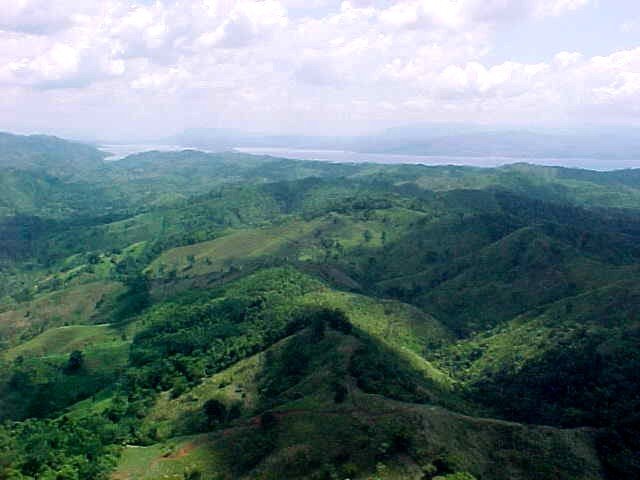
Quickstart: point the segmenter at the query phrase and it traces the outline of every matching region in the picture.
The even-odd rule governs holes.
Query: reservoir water
[[[605,171],[621,169],[640,168],[640,159],[556,158],[500,157],[436,156],[389,154],[377,153],[366,153],[338,150],[305,149],[258,147],[240,147],[232,149],[238,152],[256,155],[266,155],[282,158],[305,160],[323,161],[337,163],[365,163],[398,164],[449,165],[483,167],[496,167],[516,163],[527,163],[546,166],[558,166]],[[111,161],[116,161],[133,154],[149,151],[157,151],[166,152],[190,149],[206,151],[198,148],[179,145],[140,144],[102,145],[100,149],[111,154],[104,160]]]
[[[621,169],[640,168],[640,159],[631,160],[617,159],[571,158],[539,158],[517,157],[475,157],[404,155],[395,154],[365,153],[335,150],[323,150],[274,148],[238,147],[234,150],[245,153],[259,155],[267,155],[284,158],[324,161],[340,163],[363,163],[402,164],[447,165],[485,167],[496,167],[516,163],[527,163],[546,166],[558,166],[605,171]]]

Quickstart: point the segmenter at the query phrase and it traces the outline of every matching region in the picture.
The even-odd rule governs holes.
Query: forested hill
[[[637,170],[601,172],[519,164],[492,169],[445,166],[334,164],[230,153],[148,152],[106,164],[96,149],[54,138],[6,136],[0,138],[0,421],[0,479],[203,479],[615,480],[640,477],[640,177]]]
[[[640,176],[637,170],[601,172],[554,167],[542,167],[523,163],[492,169],[444,166],[357,164],[338,164],[308,161],[299,161],[232,153],[209,154],[192,150],[177,152],[150,152],[134,155],[117,162],[102,162],[105,154],[91,146],[65,141],[55,137],[0,134],[0,218],[21,215],[60,220],[66,220],[72,217],[96,217],[134,214],[208,192],[215,187],[227,184],[260,184],[309,178],[346,178],[359,181],[382,182],[402,188],[414,188],[436,192],[460,189],[505,189],[545,201],[590,207],[637,208],[640,204]]]
[[[23,136],[0,132],[0,168],[13,168],[21,170],[35,170],[44,171],[51,174],[67,176],[76,173],[74,170],[84,170],[99,167],[106,154],[91,146],[79,143],[67,141],[54,136],[37,135]]]

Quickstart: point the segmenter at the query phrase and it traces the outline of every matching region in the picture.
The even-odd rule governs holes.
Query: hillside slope
[[[0,168],[0,242],[0,479],[103,479],[340,478],[494,480],[618,479],[640,477],[639,372],[640,185],[637,172],[598,172],[517,165],[493,169],[358,164],[344,165],[193,151],[139,154],[112,164],[93,164],[91,147],[66,145],[55,155],[56,139],[18,139],[52,151],[43,157],[34,147],[20,147],[19,165]],[[81,161],[72,177],[61,171]]]

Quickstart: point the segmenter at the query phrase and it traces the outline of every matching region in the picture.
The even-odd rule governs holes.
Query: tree
[[[202,478],[202,473],[200,470],[196,469],[190,469],[186,471],[185,471],[183,476],[184,480],[201,480]]]
[[[66,368],[66,373],[74,373],[78,371],[83,367],[84,363],[84,356],[82,352],[78,350],[74,350],[69,356]]]
[[[215,399],[210,399],[205,402],[203,406],[203,410],[207,418],[207,421],[210,426],[213,425],[224,422],[226,420],[227,412],[226,406],[221,402]]]
[[[277,425],[278,420],[275,414],[269,411],[262,413],[260,419],[260,423],[261,427],[265,430],[269,430],[273,428]]]
[[[187,391],[189,386],[187,381],[182,375],[174,381],[172,390],[171,391],[171,398],[176,398],[178,397]]]
[[[449,474],[442,476],[437,476],[432,480],[476,480],[474,476],[468,473],[464,472],[456,472],[458,473]]]
[[[13,468],[15,460],[15,452],[16,448],[15,441],[5,429],[0,425],[0,478],[11,478],[9,475]]]
[[[346,334],[350,334],[352,330],[352,325],[349,321],[348,317],[342,310],[336,309],[328,309],[326,312],[328,319],[329,326],[335,330],[339,331]]]
[[[315,318],[312,323],[311,338],[314,343],[316,343],[324,339],[326,327],[325,322],[323,318]]]
[[[338,383],[334,385],[334,402],[337,404],[343,403],[348,395],[348,391],[346,387],[342,384]]]

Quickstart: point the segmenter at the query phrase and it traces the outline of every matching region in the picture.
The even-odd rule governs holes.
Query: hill
[[[91,146],[61,139],[57,137],[42,135],[23,136],[0,132],[0,168],[14,168],[20,170],[30,170],[45,171],[52,176],[73,176],[79,170],[88,170],[98,168],[102,165],[102,160],[107,155]]]
[[[0,225],[0,478],[145,479],[324,478],[463,480],[621,479],[640,476],[638,408],[639,372],[640,179],[635,171],[597,172],[520,164],[493,169],[307,162],[229,153],[147,152],[110,164],[92,163],[93,153],[84,146],[59,158],[38,156],[37,148],[57,148],[57,139],[13,139],[16,165],[0,167],[0,182],[9,186]],[[71,178],[62,171],[74,162],[82,163]]]

